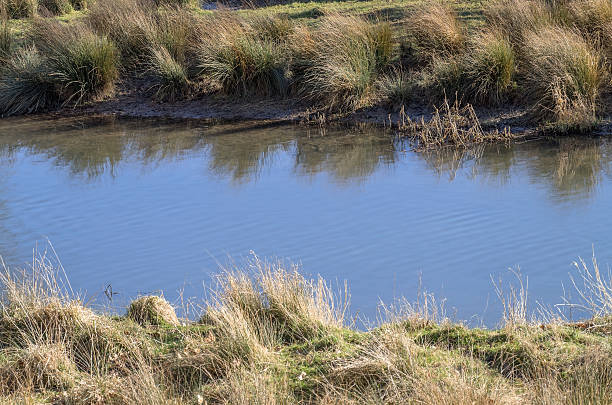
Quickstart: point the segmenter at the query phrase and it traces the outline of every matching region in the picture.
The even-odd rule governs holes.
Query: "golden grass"
[[[546,132],[589,131],[598,125],[601,114],[607,117],[612,93],[612,7],[609,0],[493,0],[482,7],[482,16],[475,5],[468,14],[464,6],[431,0],[401,12],[390,6],[388,14],[323,12],[304,19],[294,13],[281,14],[277,11],[293,9],[288,6],[235,11],[227,9],[205,12],[174,2],[147,0],[101,0],[88,5],[88,9],[62,18],[46,17],[20,22],[10,21],[9,2],[24,6],[26,0],[5,0],[0,12],[4,22],[0,35],[0,106],[3,116],[37,112],[61,106],[94,102],[112,95],[116,84],[129,93],[145,89],[144,94],[160,103],[220,95],[228,102],[246,98],[293,99],[297,106],[338,117],[366,108],[399,109],[407,102],[429,107],[453,96],[474,105],[495,106],[532,112],[531,124]],[[367,4],[357,9],[367,11]]]
[[[527,307],[526,285],[519,276],[517,289],[498,285],[498,293],[506,309],[505,325],[499,330],[471,329],[447,320],[441,302],[426,293],[415,303],[384,308],[379,326],[365,331],[354,330],[344,323],[345,302],[322,279],[305,279],[295,266],[276,261],[264,261],[255,256],[242,269],[234,268],[223,271],[199,321],[177,321],[172,308],[159,297],[142,297],[133,302],[126,316],[112,318],[92,312],[73,294],[60,266],[44,255],[34,260],[30,271],[18,273],[6,269],[2,277],[3,295],[0,316],[0,401],[15,403],[91,404],[337,404],[383,403],[388,404],[558,404],[608,403],[612,398],[612,349],[608,341],[612,328],[601,327],[612,314],[610,277],[601,273],[595,260],[592,267],[581,261],[576,286],[584,302],[578,304],[592,311],[593,319],[582,323],[569,323],[558,318],[545,323],[530,320]],[[171,317],[171,322],[159,322],[161,315]]]

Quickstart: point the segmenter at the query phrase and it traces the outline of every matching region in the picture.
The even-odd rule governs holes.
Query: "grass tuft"
[[[465,28],[459,20],[456,13],[451,6],[440,2],[432,2],[413,14],[405,24],[406,36],[405,51],[409,59],[413,59],[419,63],[424,63],[429,62],[435,57],[444,57],[460,53],[464,48],[466,44],[466,37]]]
[[[175,326],[179,324],[179,322],[174,309],[171,304],[166,301],[163,297],[157,296],[144,296],[132,301],[128,308],[127,317],[131,319],[142,326],[155,325],[171,325]]]
[[[536,116],[559,131],[574,130],[582,131],[591,128],[596,119],[597,104],[603,87],[606,81],[607,73],[601,53],[575,31],[553,27],[529,33],[526,37],[525,48],[525,77],[523,83],[524,93],[536,103],[533,111]]]
[[[116,47],[108,38],[96,35],[83,26],[63,26],[56,22],[40,20],[35,23],[33,34],[33,39],[41,54],[45,56],[52,80],[56,83],[63,103],[76,105],[86,101],[93,100],[105,97],[113,93],[116,79],[118,79],[119,55]]]
[[[44,59],[36,49],[31,47],[26,47],[14,53],[12,57],[8,59],[3,67],[0,79],[0,110],[3,116],[27,114],[42,111],[58,103],[58,96],[55,85],[50,76],[50,71]]]
[[[286,91],[287,85],[287,58],[282,46],[277,42],[262,38],[245,22],[232,18],[222,17],[224,21],[216,23],[213,29],[209,30],[197,50],[198,67],[200,71],[199,76],[208,82],[218,86],[227,94],[242,96],[252,95],[267,96],[283,95]]]
[[[497,104],[505,101],[515,85],[514,79],[516,67],[514,52],[509,40],[497,32],[491,31],[486,31],[475,37],[465,62],[467,81],[467,93],[469,98],[475,102]]]
[[[296,40],[296,56],[298,68],[295,81],[300,93],[308,99],[331,110],[350,111],[363,106],[371,95],[377,77],[389,64],[394,46],[389,25],[370,23],[358,17],[334,15],[325,18],[314,33],[303,29]]]

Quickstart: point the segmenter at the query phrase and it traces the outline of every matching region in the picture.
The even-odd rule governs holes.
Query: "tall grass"
[[[494,31],[485,31],[474,38],[465,61],[467,81],[467,92],[471,100],[481,103],[487,103],[498,104],[506,100],[509,94],[513,89],[515,82],[516,61],[514,51],[509,40],[499,33]]]
[[[544,27],[551,25],[554,21],[553,15],[549,7],[545,1],[541,0],[495,0],[487,5],[484,10],[485,20],[489,26],[509,38],[513,46],[518,50],[522,49],[525,33],[532,32]]]
[[[413,14],[408,20],[405,25],[408,57],[422,63],[431,61],[435,57],[444,57],[456,54],[460,52],[464,49],[466,42],[466,34],[465,29],[454,10],[450,5],[439,2],[430,2],[421,9]]]
[[[200,77],[206,81],[218,86],[226,93],[241,96],[253,95],[268,96],[283,95],[286,91],[288,83],[287,79],[288,59],[283,45],[277,41],[270,39],[258,32],[246,22],[227,16],[222,16],[220,21],[213,25],[212,29],[208,30],[197,50],[197,58]]]
[[[155,19],[152,13],[155,7],[152,2],[145,0],[105,0],[94,2],[88,9],[87,20],[95,32],[112,40],[121,52],[123,65],[130,69],[136,68],[138,63],[146,59],[155,35]]]
[[[170,53],[165,47],[155,47],[151,52],[151,59],[149,63],[148,73],[152,76],[154,83],[152,87],[155,93],[154,97],[160,101],[175,101],[188,95],[191,89],[187,71]]]
[[[298,66],[296,84],[301,94],[310,100],[326,107],[331,110],[353,110],[363,105],[372,94],[373,86],[378,76],[389,64],[394,46],[389,25],[383,23],[374,24],[357,17],[334,15],[325,18],[315,32],[302,31],[297,39],[296,56]]]
[[[44,253],[33,260],[31,268],[23,272],[6,269],[0,278],[3,293],[0,302],[0,401],[13,404],[19,398],[50,398],[58,404],[251,404],[349,404],[372,403],[405,404],[559,404],[608,403],[612,396],[612,359],[606,329],[597,328],[610,313],[609,281],[595,268],[582,271],[586,285],[587,305],[593,304],[596,316],[592,323],[529,322],[523,289],[498,292],[500,297],[518,297],[510,323],[498,330],[471,329],[449,320],[429,296],[415,304],[386,309],[385,317],[378,326],[361,332],[345,325],[346,304],[321,278],[305,279],[295,266],[254,257],[242,267],[231,267],[221,273],[198,322],[177,318],[172,306],[160,297],[146,296],[133,301],[125,316],[106,316],[95,313],[74,293],[56,257]]]
[[[84,26],[63,26],[56,22],[40,20],[36,22],[32,35],[33,40],[41,53],[45,58],[50,71],[50,75],[57,86],[64,104],[77,104],[107,96],[113,92],[116,80],[118,76],[119,56],[117,49],[114,44],[105,37],[96,35]]]
[[[602,88],[606,81],[607,73],[601,53],[575,31],[556,27],[551,27],[528,33],[524,47],[525,51],[525,75],[523,83],[524,93],[535,101],[534,113],[541,119],[550,123],[560,130],[584,130],[592,127],[596,119],[597,106]]]
[[[17,51],[7,60],[0,77],[0,110],[3,116],[26,114],[45,110],[58,102],[58,96],[54,82],[51,77],[45,58],[34,48],[26,47]]]

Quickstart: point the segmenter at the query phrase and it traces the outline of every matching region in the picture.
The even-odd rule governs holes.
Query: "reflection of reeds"
[[[525,167],[530,178],[533,182],[549,184],[553,196],[563,199],[590,196],[596,189],[603,175],[607,173],[610,159],[609,144],[596,139],[574,138],[564,138],[551,142],[539,142],[520,145],[482,145],[470,148],[450,148],[427,150],[419,154],[425,161],[428,168],[438,176],[447,175],[450,180],[454,179],[460,171],[472,178],[488,178],[504,184],[509,178],[511,169],[518,162]]]
[[[296,171],[301,175],[313,176],[320,172],[328,172],[339,181],[362,180],[370,176],[380,167],[386,165],[391,165],[397,161],[397,152],[392,139],[388,136],[372,134],[346,135],[340,135],[336,134],[323,137],[309,138],[298,137],[296,161]]]

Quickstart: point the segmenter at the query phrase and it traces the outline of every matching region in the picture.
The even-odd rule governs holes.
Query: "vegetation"
[[[596,262],[579,264],[582,307],[592,312],[593,320],[572,324],[558,316],[548,317],[545,323],[527,318],[526,293],[521,287],[496,290],[504,307],[504,321],[498,330],[471,328],[449,321],[433,297],[424,293],[416,303],[381,308],[384,322],[364,332],[346,325],[347,295],[335,293],[323,279],[305,279],[295,266],[252,258],[246,270],[230,269],[218,276],[216,288],[200,315],[179,321],[171,305],[159,296],[140,297],[130,305],[126,316],[109,316],[92,311],[74,294],[61,274],[45,256],[34,259],[32,269],[20,273],[6,269],[2,276],[3,296],[0,307],[0,400],[7,403],[116,404],[236,404],[256,403],[277,404],[295,403],[312,404],[344,403],[435,404],[493,403],[508,404],[544,404],[609,403],[612,399],[612,358],[609,322],[612,292],[608,280],[602,277]]]
[[[227,98],[293,98],[323,113],[350,113],[362,108],[382,106],[399,110],[408,102],[423,106],[440,105],[448,96],[475,105],[492,105],[531,111],[530,122],[557,133],[587,131],[610,115],[612,48],[612,7],[609,0],[570,0],[559,2],[540,0],[493,0],[483,5],[438,2],[414,3],[409,0],[395,0],[385,9],[379,1],[277,5],[249,10],[202,11],[189,1],[103,0],[92,2],[57,0],[2,0],[2,12],[8,19],[0,33],[0,51],[5,61],[11,55],[37,54],[39,68],[50,73],[48,90],[36,92],[42,98],[38,103],[26,83],[3,87],[0,108],[4,115],[42,111],[54,106],[82,104],[112,95],[120,76],[122,91],[137,92],[144,87],[159,102],[214,95]],[[0,70],[0,82],[10,83],[16,72],[17,59]],[[29,17],[19,23],[14,19]]]

